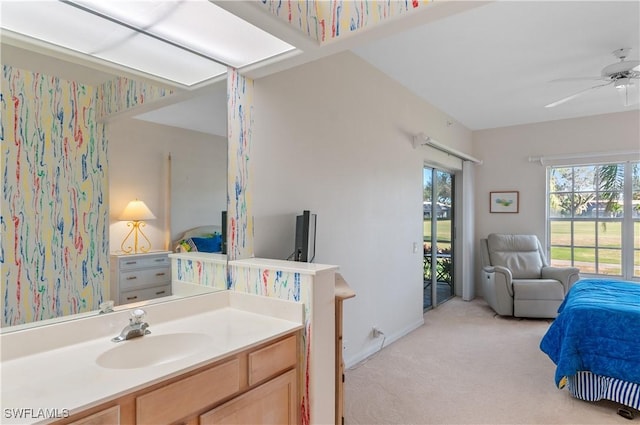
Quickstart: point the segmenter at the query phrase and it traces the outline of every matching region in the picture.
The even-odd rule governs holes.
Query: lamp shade
[[[146,205],[144,202],[136,199],[137,200],[130,201],[120,216],[118,220],[129,221],[141,221],[155,219],[156,217]]]

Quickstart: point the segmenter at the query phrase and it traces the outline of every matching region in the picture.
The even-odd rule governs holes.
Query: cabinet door
[[[297,424],[297,397],[296,370],[293,369],[274,379],[200,416],[200,425],[218,425],[235,424],[239,425],[250,424]]]

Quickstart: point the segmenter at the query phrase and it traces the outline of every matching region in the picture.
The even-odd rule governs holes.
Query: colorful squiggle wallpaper
[[[157,87],[145,82],[129,79],[125,77],[119,77],[115,79],[107,82],[96,88],[96,97],[97,101],[96,112],[96,119],[101,121],[109,116],[173,94],[173,90]]]
[[[252,80],[240,75],[237,69],[228,68],[227,78],[228,116],[228,166],[227,201],[228,216],[227,231],[227,256],[230,261],[238,259],[249,258],[253,256],[253,212],[251,198],[251,181],[250,166],[253,117],[253,100],[254,84]]]
[[[227,289],[227,263],[201,261],[196,259],[177,258],[173,263],[174,270],[171,271],[176,277],[178,281],[206,286],[224,290]]]
[[[319,43],[323,43],[334,40],[343,35],[355,32],[367,27],[370,27],[391,18],[409,13],[428,3],[433,0],[330,0],[322,1],[300,0],[260,0],[263,6],[267,8],[270,13],[286,21]]]
[[[108,234],[107,147],[104,126],[96,122],[96,102],[93,87],[3,65],[2,72],[2,123],[0,144],[2,151],[2,204],[0,222],[2,232],[1,257],[2,326],[14,325],[97,309],[107,294],[105,283],[108,279]]]

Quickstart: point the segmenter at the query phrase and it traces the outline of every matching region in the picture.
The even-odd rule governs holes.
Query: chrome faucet
[[[129,324],[123,329],[119,336],[112,338],[111,341],[115,342],[119,342],[142,336],[151,333],[148,329],[148,323],[142,321],[146,313],[143,309],[136,309],[131,312],[129,320]]]

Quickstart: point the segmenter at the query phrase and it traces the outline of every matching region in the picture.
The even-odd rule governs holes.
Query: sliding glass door
[[[454,175],[449,172],[425,166],[423,173],[423,246],[424,253],[423,264],[423,278],[424,287],[423,306],[426,310],[443,302],[454,296],[454,251],[453,246],[454,236]]]

